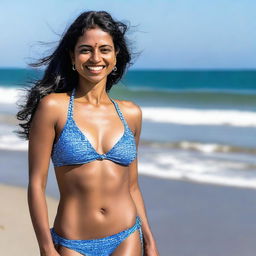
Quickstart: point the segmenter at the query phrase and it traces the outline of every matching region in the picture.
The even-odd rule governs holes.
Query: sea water
[[[255,138],[256,132],[256,71],[251,70],[130,70],[119,84],[113,86],[109,96],[122,100],[131,100],[142,108],[143,120],[139,151],[139,172],[168,179],[177,179],[226,185],[256,188],[256,142]],[[42,71],[23,69],[0,69],[0,148],[8,150],[27,150],[27,141],[21,140],[13,131],[18,129],[15,113],[17,112],[17,102],[21,99],[23,86],[31,79],[38,78],[42,75]]]

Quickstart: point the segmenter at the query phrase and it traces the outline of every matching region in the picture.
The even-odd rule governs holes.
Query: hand
[[[144,256],[160,256],[160,255],[156,246],[157,245],[146,245],[144,248]]]

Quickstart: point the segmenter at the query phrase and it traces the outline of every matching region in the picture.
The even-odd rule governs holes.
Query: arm
[[[52,240],[49,228],[47,205],[45,195],[45,190],[47,182],[47,179],[51,150],[55,135],[54,127],[56,122],[56,104],[51,95],[44,97],[40,102],[34,115],[31,126],[29,137],[29,148],[28,152],[29,170],[29,179],[27,195],[29,209],[32,222],[39,246],[41,256],[59,255],[55,250]]]
[[[150,228],[148,221],[145,207],[141,191],[138,182],[138,162],[137,157],[131,164],[129,168],[130,178],[130,193],[133,199],[137,209],[138,213],[141,218],[142,222],[142,228],[144,240],[144,244],[145,256],[159,256],[159,253],[157,249],[156,243]],[[133,109],[132,114],[135,126],[135,136],[137,148],[138,148],[140,137],[142,122],[142,112],[139,106],[134,104],[132,110]]]

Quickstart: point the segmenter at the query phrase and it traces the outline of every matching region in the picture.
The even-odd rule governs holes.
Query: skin
[[[57,213],[53,225],[55,230],[59,235],[68,239],[92,239],[101,238],[117,233],[134,225],[136,216],[141,216],[145,250],[145,256],[158,256],[157,247],[148,222],[144,203],[138,182],[137,158],[128,166],[123,166],[106,159],[93,161],[85,164],[55,167],[56,177],[60,193],[60,199]],[[77,42],[74,51],[69,54],[79,76],[79,83],[77,87],[74,101],[73,118],[79,128],[86,136],[96,151],[101,154],[108,152],[122,136],[124,132],[124,127],[111,100],[105,90],[107,77],[112,71],[116,63],[116,55],[119,53],[115,50],[111,35],[98,28],[86,30]],[[49,229],[45,191],[52,147],[58,139],[66,121],[70,92],[66,93],[53,93],[44,97],[39,104],[32,121],[29,140],[29,173],[28,200],[31,217],[39,245],[41,256],[76,256],[81,254],[62,246],[54,247]],[[131,101],[122,101],[115,99],[129,126],[135,137],[137,148],[138,148],[141,130],[142,113],[140,107]],[[121,243],[112,255],[117,256],[140,256],[142,250],[139,235],[139,231],[137,230]],[[92,74],[85,65],[103,65],[106,67],[98,74]]]

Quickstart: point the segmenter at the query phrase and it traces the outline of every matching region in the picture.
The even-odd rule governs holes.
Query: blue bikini
[[[73,111],[75,88],[74,88],[71,95],[69,103],[67,120],[57,141],[54,143],[51,156],[54,167],[69,165],[84,164],[93,161],[107,159],[121,165],[128,166],[137,156],[137,151],[135,138],[126,121],[118,105],[114,100],[110,98],[113,103],[118,114],[124,126],[124,132],[122,136],[109,151],[103,154],[99,154],[93,147],[89,141],[76,124],[73,118]],[[136,216],[135,224],[131,227],[116,234],[102,238],[87,240],[74,240],[66,239],[58,235],[52,227],[50,230],[54,244],[63,246],[78,252],[85,256],[110,256],[120,244],[130,235],[137,230],[139,230],[141,244],[143,249],[143,236],[140,217]]]
[[[136,223],[130,228],[122,231],[116,234],[102,238],[87,240],[74,240],[66,239],[60,236],[55,232],[53,228],[50,229],[54,244],[59,244],[63,246],[78,252],[85,256],[110,256],[121,243],[130,235],[137,230],[139,230],[141,244],[143,249],[143,236],[141,228],[141,221],[139,215],[136,218]]]
[[[68,110],[68,115],[67,120],[63,129],[57,141],[53,146],[52,155],[51,155],[54,166],[61,166],[77,164],[82,164],[90,162],[96,160],[100,160],[107,159],[122,165],[128,166],[137,156],[136,144],[134,136],[120,110],[118,104],[114,100],[110,98],[113,103],[122,122],[124,126],[124,132],[122,136],[119,140],[108,152],[103,154],[99,154],[93,147],[89,141],[86,137],[81,131],[76,124],[73,118],[73,106],[74,102],[75,88],[74,88],[71,95]]]

